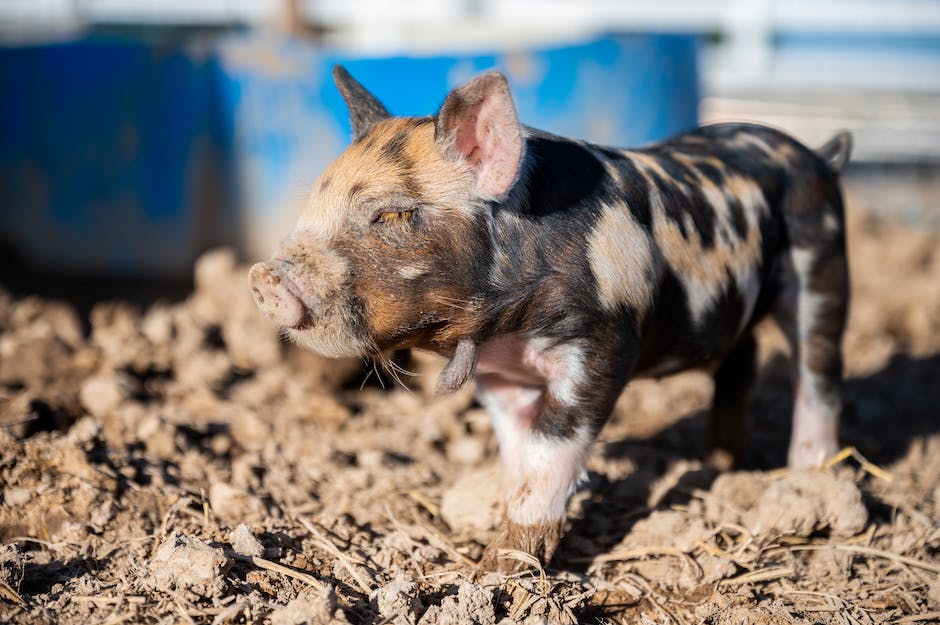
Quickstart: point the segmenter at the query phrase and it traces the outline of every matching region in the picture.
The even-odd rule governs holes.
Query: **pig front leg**
[[[614,401],[625,381],[625,376],[611,379],[589,374],[585,354],[570,348],[563,357],[523,358],[529,361],[535,360],[544,379],[543,383],[536,385],[499,374],[482,373],[477,376],[477,397],[491,415],[499,444],[506,491],[506,514],[498,537],[487,547],[480,565],[481,569],[511,572],[525,567],[518,560],[500,556],[503,550],[517,550],[531,554],[544,564],[549,562],[561,537],[567,502],[582,476],[584,463],[599,429],[609,415]],[[608,372],[615,369],[605,366],[598,368]]]
[[[585,458],[593,439],[592,434],[584,428],[562,435],[543,432],[534,425],[544,417],[548,403],[552,403],[547,391],[510,382],[497,376],[483,375],[477,381],[478,397],[491,415],[499,444],[506,494],[506,514],[498,537],[488,546],[481,564],[482,569],[510,572],[520,565],[516,560],[499,558],[501,549],[525,551],[547,565],[560,539],[567,501],[574,490],[581,475]]]

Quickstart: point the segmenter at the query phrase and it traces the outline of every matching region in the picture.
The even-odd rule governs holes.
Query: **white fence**
[[[859,135],[859,155],[871,159],[940,158],[940,0],[319,0],[0,0],[0,32],[8,41],[60,36],[90,25],[112,24],[209,25],[245,24],[265,28],[315,32],[326,41],[371,54],[524,47],[550,41],[578,40],[600,33],[633,32],[685,32],[705,35],[702,59],[703,121],[747,118],[783,126],[812,142],[838,127],[850,127]]]
[[[251,24],[265,27],[304,24],[319,26],[329,40],[370,53],[429,51],[437,49],[511,47],[547,41],[580,39],[601,32],[689,32],[710,35],[704,65],[707,89],[721,91],[729,88],[783,86],[843,86],[930,91],[940,91],[940,62],[937,50],[871,50],[834,51],[830,59],[790,54],[775,43],[780,33],[793,32],[824,37],[870,35],[895,38],[933,38],[940,42],[940,0],[369,0],[22,0],[0,0],[0,32],[25,37],[107,23],[199,25]]]

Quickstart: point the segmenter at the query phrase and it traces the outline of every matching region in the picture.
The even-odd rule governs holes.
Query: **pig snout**
[[[357,357],[369,352],[373,342],[369,335],[361,304],[352,288],[349,261],[328,245],[324,244],[321,236],[301,229],[288,237],[270,260],[255,265],[250,269],[249,284],[255,301],[261,312],[282,329],[285,336],[300,345],[326,357]]]
[[[288,281],[284,276],[285,268],[279,266],[284,261],[272,261],[274,268],[268,263],[260,262],[251,267],[249,275],[251,290],[255,303],[265,316],[279,326],[287,328],[297,328],[303,323],[306,316],[306,308],[304,302],[288,287]]]

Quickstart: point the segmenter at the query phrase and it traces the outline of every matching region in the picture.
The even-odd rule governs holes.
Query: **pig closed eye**
[[[404,223],[410,221],[415,210],[389,210],[377,213],[372,222],[385,224],[396,223]]]

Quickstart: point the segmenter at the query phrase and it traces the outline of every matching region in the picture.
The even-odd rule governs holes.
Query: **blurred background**
[[[13,290],[95,300],[107,295],[132,298],[155,292],[186,293],[194,259],[210,246],[231,245],[246,259],[266,256],[289,230],[312,182],[347,143],[350,133],[345,108],[329,77],[333,63],[343,63],[396,114],[433,114],[449,89],[480,71],[498,66],[509,76],[523,122],[558,133],[621,146],[636,146],[703,123],[731,120],[759,121],[782,128],[813,146],[843,127],[855,133],[856,147],[846,179],[856,208],[936,228],[940,219],[940,0],[581,0],[281,0],[0,0],[0,283]]]

